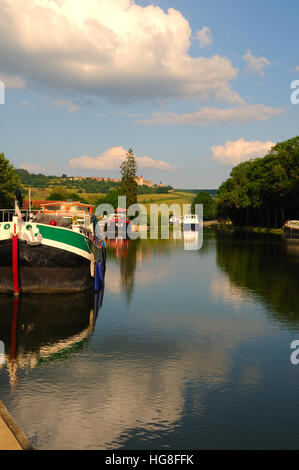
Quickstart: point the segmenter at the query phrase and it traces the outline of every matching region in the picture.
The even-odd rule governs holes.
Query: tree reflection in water
[[[107,239],[108,257],[112,255],[116,261],[120,264],[120,272],[121,288],[125,291],[127,303],[129,304],[131,300],[134,288],[136,267],[137,250],[140,240],[132,241],[129,239],[125,239],[117,237],[114,239]]]
[[[273,238],[273,236],[264,236],[253,234],[229,234],[217,233],[217,264],[229,277],[232,284],[246,291],[268,306],[272,316],[277,322],[287,324],[289,328],[298,328],[299,324],[298,268],[299,254],[299,249],[293,246],[287,245],[279,238]]]

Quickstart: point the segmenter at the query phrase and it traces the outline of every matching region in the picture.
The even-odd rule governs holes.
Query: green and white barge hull
[[[25,293],[61,293],[82,291],[91,287],[102,280],[106,261],[104,240],[97,237],[95,225],[91,222],[92,216],[87,214],[81,221],[76,219],[54,214],[48,215],[51,219],[48,223],[44,223],[47,216],[43,213],[26,222],[19,215],[14,215],[10,221],[0,222],[0,292],[14,292],[19,291]],[[66,226],[59,226],[61,219]]]

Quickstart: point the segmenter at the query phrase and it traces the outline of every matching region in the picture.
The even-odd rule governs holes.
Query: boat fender
[[[104,266],[103,262],[99,262],[98,264],[99,278],[102,285],[106,284],[105,283],[105,273]]]
[[[90,273],[93,278],[95,275],[95,261],[94,256],[91,252],[90,268]]]
[[[94,289],[97,293],[100,289],[100,281],[99,270],[98,263],[95,264],[94,279]]]

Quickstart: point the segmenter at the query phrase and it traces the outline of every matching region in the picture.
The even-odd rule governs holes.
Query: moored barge
[[[284,237],[287,239],[291,239],[296,240],[296,238],[299,242],[299,220],[288,220],[290,221],[286,221],[284,225]]]
[[[88,289],[94,284],[97,290],[102,279],[103,283],[106,258],[104,241],[100,238],[96,227],[97,219],[92,215],[93,206],[79,202],[61,201],[43,203],[40,211],[35,214],[27,215],[22,214],[16,202],[15,212],[10,217],[8,210],[6,220],[0,223],[0,292],[14,292],[17,296],[20,292],[27,293],[55,293],[78,292]]]

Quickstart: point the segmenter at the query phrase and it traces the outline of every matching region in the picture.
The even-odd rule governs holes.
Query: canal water
[[[3,294],[0,298],[0,340],[5,343],[5,363],[0,366],[0,398],[37,449],[288,449],[299,447],[299,366],[291,363],[291,342],[299,339],[299,245],[285,245],[276,237],[219,233],[206,230],[201,250],[187,250],[183,240],[141,240],[126,242],[117,241],[109,243],[105,291],[96,297],[91,293],[63,296],[24,296],[18,302]]]

